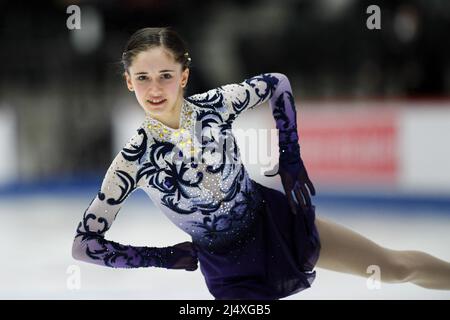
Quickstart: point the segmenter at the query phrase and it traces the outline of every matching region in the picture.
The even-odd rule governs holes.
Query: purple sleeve
[[[296,107],[294,101],[292,90],[289,80],[284,74],[278,73],[266,73],[246,79],[240,83],[227,84],[210,90],[206,92],[194,95],[188,98],[192,102],[201,107],[217,114],[221,117],[223,121],[229,125],[244,111],[251,109],[268,101],[279,133],[280,150],[285,146],[298,145],[298,138],[296,118]]]
[[[75,259],[86,262],[116,268],[129,268],[148,267],[152,266],[159,267],[167,267],[169,257],[172,253],[170,247],[162,248],[148,247],[125,245],[105,239],[104,235],[108,231],[112,224],[123,203],[131,193],[137,189],[135,181],[137,167],[131,159],[126,159],[122,153],[119,153],[107,171],[104,178],[100,189],[98,193],[91,202],[85,212],[81,221],[78,225],[72,249],[72,254]]]

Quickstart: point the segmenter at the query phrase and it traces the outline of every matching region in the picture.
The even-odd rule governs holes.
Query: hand
[[[282,160],[280,158],[280,163],[275,166],[272,172],[266,172],[264,175],[270,177],[279,174],[291,209],[294,214],[298,214],[298,206],[303,212],[312,205],[310,194],[315,196],[316,192],[312,182],[310,180],[303,162],[298,153],[292,153],[290,161]]]
[[[192,243],[193,242],[186,241],[173,246],[167,247],[168,251],[167,255],[168,259],[166,268],[171,269],[184,269],[188,271],[195,271],[198,267],[197,265],[198,261],[197,254]]]

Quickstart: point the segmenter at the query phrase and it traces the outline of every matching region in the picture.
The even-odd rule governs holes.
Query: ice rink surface
[[[0,244],[2,251],[2,262],[0,268],[0,299],[213,299],[206,287],[199,269],[193,272],[153,268],[125,269],[112,269],[76,261],[71,256],[71,247],[76,227],[95,192],[55,194],[39,194],[4,196],[0,198],[1,223]],[[380,205],[376,207],[336,204],[318,200],[316,206],[317,214],[349,227],[382,245],[394,249],[421,250],[450,262],[450,214],[444,210],[434,209],[413,210]],[[161,213],[145,195],[136,193],[129,198],[107,234],[107,238],[125,244],[153,246],[167,246],[191,239]],[[317,277],[311,288],[284,299],[450,299],[450,291],[425,289],[411,284],[381,284],[381,288],[371,288],[367,279],[316,268]],[[79,289],[71,287],[74,274],[80,274]]]

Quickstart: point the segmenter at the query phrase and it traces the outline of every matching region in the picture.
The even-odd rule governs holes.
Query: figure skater
[[[240,83],[225,85],[185,98],[184,91],[188,81],[191,60],[185,43],[172,28],[143,28],[134,33],[127,43],[122,59],[127,88],[135,93],[138,102],[146,114],[140,126],[112,162],[97,193],[86,210],[76,230],[72,251],[73,257],[78,260],[114,268],[156,267],[194,271],[199,264],[208,289],[215,299],[280,299],[310,287],[316,275],[315,267],[366,277],[367,266],[378,265],[381,271],[381,281],[392,283],[410,282],[426,288],[450,289],[450,264],[423,252],[390,250],[381,246],[353,231],[327,220],[316,217],[310,195],[315,195],[315,190],[300,155],[296,121],[296,108],[289,79],[282,73],[266,73],[249,78]],[[243,112],[268,101],[279,135],[279,164],[269,176],[279,174],[285,193],[262,185],[251,179],[241,161],[239,150],[231,129],[234,120]],[[190,235],[193,240],[165,247],[131,246],[105,239],[105,235],[128,196],[138,188],[143,189],[166,216],[182,230]]]

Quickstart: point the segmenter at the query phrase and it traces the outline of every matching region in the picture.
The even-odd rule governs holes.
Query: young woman
[[[281,73],[266,73],[247,79],[241,83],[225,85],[184,99],[184,89],[187,85],[191,60],[184,41],[171,28],[144,28],[133,34],[126,46],[122,59],[128,89],[134,92],[138,102],[145,112],[145,118],[129,141],[117,155],[107,171],[100,189],[88,207],[77,229],[72,251],[74,259],[115,268],[159,267],[173,269],[196,270],[198,261],[210,293],[217,299],[277,299],[291,295],[309,287],[315,278],[314,266],[366,277],[368,265],[379,265],[381,272],[381,280],[387,282],[411,282],[426,288],[450,289],[450,264],[420,251],[398,251],[385,248],[348,229],[329,221],[315,217],[315,206],[311,204],[310,194],[316,194],[300,156],[296,122],[296,109],[289,79]],[[279,165],[271,175],[279,174],[286,194],[264,186],[251,179],[241,161],[238,147],[231,130],[233,122],[241,113],[269,101],[279,135]],[[167,217],[191,236],[193,242],[185,242],[162,248],[120,244],[104,238],[126,198],[138,188],[142,188]]]

